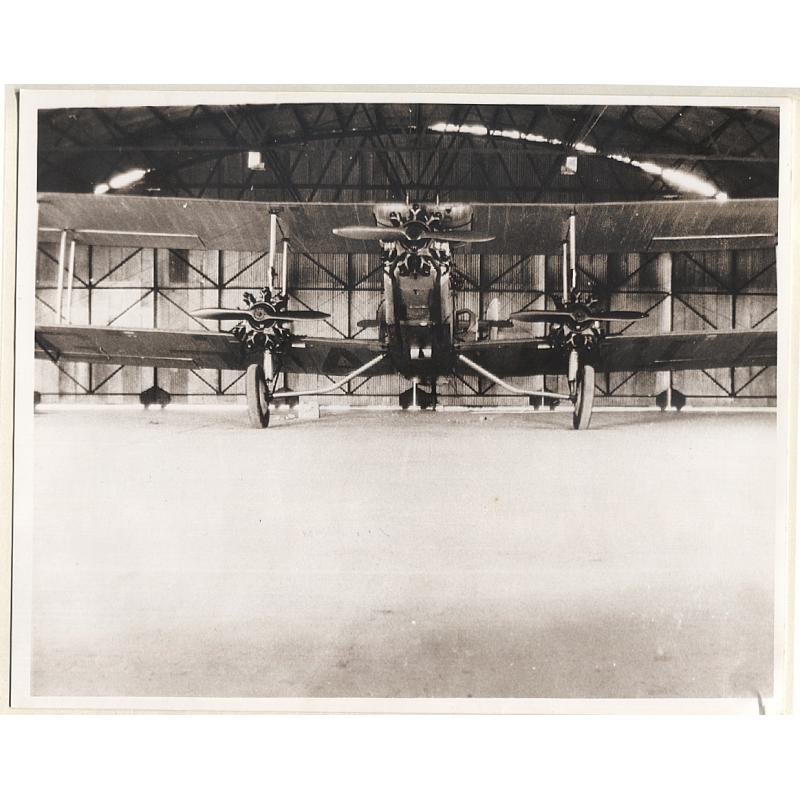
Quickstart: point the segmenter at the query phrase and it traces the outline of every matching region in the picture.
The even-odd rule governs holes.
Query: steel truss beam
[[[234,157],[239,170],[243,151],[259,149],[276,180],[281,199],[312,200],[321,191],[386,192],[395,197],[410,189],[427,200],[438,192],[459,191],[468,184],[448,181],[455,165],[467,158],[483,180],[468,187],[473,191],[483,190],[488,198],[526,200],[550,195],[562,152],[548,144],[457,136],[450,137],[461,142],[448,157],[447,150],[437,173],[426,179],[435,154],[441,153],[447,135],[429,129],[431,124],[443,120],[465,122],[530,131],[540,127],[568,142],[591,139],[601,150],[613,149],[617,134],[626,135],[626,154],[638,159],[656,159],[674,165],[678,158],[705,164],[705,170],[741,195],[752,196],[758,185],[772,187],[777,169],[777,125],[759,109],[714,108],[707,111],[718,116],[717,125],[700,140],[678,124],[687,107],[660,110],[657,106],[631,106],[620,116],[603,107],[470,105],[418,105],[400,113],[394,104],[325,104],[308,105],[196,107],[176,117],[175,110],[151,107],[132,124],[126,121],[124,109],[79,109],[42,112],[40,150],[47,171],[42,173],[55,189],[83,188],[96,181],[97,155],[139,158],[156,171],[162,187],[178,195],[207,196],[228,157]],[[299,183],[297,171],[308,144],[321,141],[329,149],[325,166],[312,182]],[[637,171],[614,162],[605,162],[605,171],[617,185],[613,197],[627,189],[634,196],[647,196]],[[348,184],[353,167],[369,152],[373,153],[386,184],[376,188]],[[509,158],[517,152],[533,169],[534,183],[523,188]],[[326,182],[324,177],[337,155],[348,162],[348,181]],[[236,182],[236,189],[243,198],[252,184],[258,192],[265,174],[249,172]],[[733,129],[747,138],[746,147],[719,145],[722,137]],[[573,191],[562,196],[586,196],[584,170],[580,170]],[[200,181],[188,178],[187,168],[208,165]],[[729,163],[725,176],[709,168],[708,162]],[[583,163],[602,162],[602,155],[582,154]],[[645,108],[652,112],[646,119],[636,115]],[[648,152],[653,142],[663,145]],[[82,163],[81,153],[93,158]],[[663,121],[653,126],[652,117]]]

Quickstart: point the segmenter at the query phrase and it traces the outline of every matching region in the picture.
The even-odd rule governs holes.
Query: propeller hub
[[[417,241],[424,238],[430,238],[430,233],[426,225],[421,222],[416,220],[413,220],[405,225],[405,234],[408,239],[412,241]]]
[[[274,314],[276,309],[272,304],[264,302],[260,302],[253,305],[249,310],[254,326],[260,328],[272,327],[276,320],[269,318]]]
[[[572,311],[572,315],[575,322],[580,323],[584,322],[588,317],[588,311],[585,307],[581,306],[576,306]]]

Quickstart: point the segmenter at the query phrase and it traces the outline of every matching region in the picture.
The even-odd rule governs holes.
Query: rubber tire
[[[253,364],[248,367],[245,378],[247,403],[250,422],[253,427],[262,429],[268,427],[270,418],[269,397],[263,366],[259,364]]]
[[[595,372],[594,367],[588,364],[584,364],[579,370],[577,392],[577,399],[573,413],[573,427],[577,430],[583,430],[588,429],[591,421],[593,403],[595,392]]]

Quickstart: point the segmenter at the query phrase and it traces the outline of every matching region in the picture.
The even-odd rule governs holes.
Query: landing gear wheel
[[[266,428],[269,424],[270,415],[269,404],[270,397],[262,364],[253,364],[248,367],[245,378],[246,384],[246,393],[249,418],[252,426],[258,428]]]
[[[593,366],[585,364],[579,369],[577,380],[577,395],[573,415],[573,427],[577,430],[584,430],[588,428],[590,424],[595,391],[595,371]]]

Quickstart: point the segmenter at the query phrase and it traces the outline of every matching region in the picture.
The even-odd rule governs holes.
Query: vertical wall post
[[[70,242],[68,262],[67,302],[66,309],[66,320],[67,324],[71,324],[72,300],[74,281],[76,246],[74,237]]]
[[[346,284],[347,306],[347,321],[346,334],[347,338],[353,338],[353,313],[354,291],[354,274],[353,255],[350,253],[346,253]]]
[[[738,251],[734,249],[730,252],[731,262],[730,266],[731,270],[730,286],[731,290],[731,329],[735,329],[737,325],[737,310],[738,288]],[[730,397],[736,398],[735,373],[735,367],[730,367]]]
[[[346,335],[348,339],[353,338],[353,319],[354,285],[355,281],[354,274],[353,256],[349,251],[346,255],[346,292],[347,318]],[[352,381],[348,381],[344,392],[348,395],[353,395],[353,385]]]
[[[216,284],[217,294],[217,305],[219,308],[223,307],[224,273],[224,251],[218,249],[217,254],[217,280]],[[217,395],[223,395],[223,390],[222,371],[220,368],[217,372]],[[221,330],[221,323],[218,321],[218,330]]]
[[[568,245],[566,239],[562,243],[562,303],[566,305],[569,300],[568,273]]]
[[[656,266],[660,290],[665,293],[664,300],[658,305],[658,333],[664,333],[673,332],[673,300],[672,293],[673,261],[671,253],[662,253],[656,257]],[[672,372],[668,370],[656,372],[656,394],[666,393],[666,409],[672,405]]]
[[[546,282],[546,255],[536,255],[531,257],[531,262],[534,279],[531,289],[539,295],[533,302],[531,308],[544,310],[546,307],[547,291]],[[532,388],[539,390],[544,390],[545,376],[541,375],[532,376],[531,381]],[[535,323],[531,328],[532,334],[537,337],[546,335],[547,326],[543,323]]]
[[[288,240],[284,238],[282,242],[281,280],[281,292],[284,296],[288,295]]]
[[[274,269],[277,234],[277,214],[270,211],[270,231],[269,250],[268,265],[267,286],[271,292],[274,287]]]
[[[572,289],[576,289],[577,277],[577,263],[576,240],[576,216],[574,212],[569,216],[569,246],[570,268],[571,275],[570,278],[570,284]]]
[[[62,320],[62,302],[64,279],[64,271],[66,252],[67,231],[62,229],[60,240],[58,262],[57,290],[56,303],[56,323],[60,324]]]
[[[487,272],[485,262],[486,256],[482,253],[478,255],[479,265],[478,280],[479,298],[478,309],[478,321],[487,317],[485,290],[487,284],[486,277]],[[480,331],[476,331],[477,336]]]
[[[93,283],[93,246],[88,244],[87,251],[87,324],[92,325],[92,303],[94,290]],[[93,365],[90,361],[88,364],[88,382],[89,394],[94,394],[93,383]]]
[[[152,273],[153,291],[153,329],[158,328],[158,288],[159,284],[158,279],[158,249],[153,248],[153,269]],[[158,388],[158,367],[153,367],[153,386]]]

